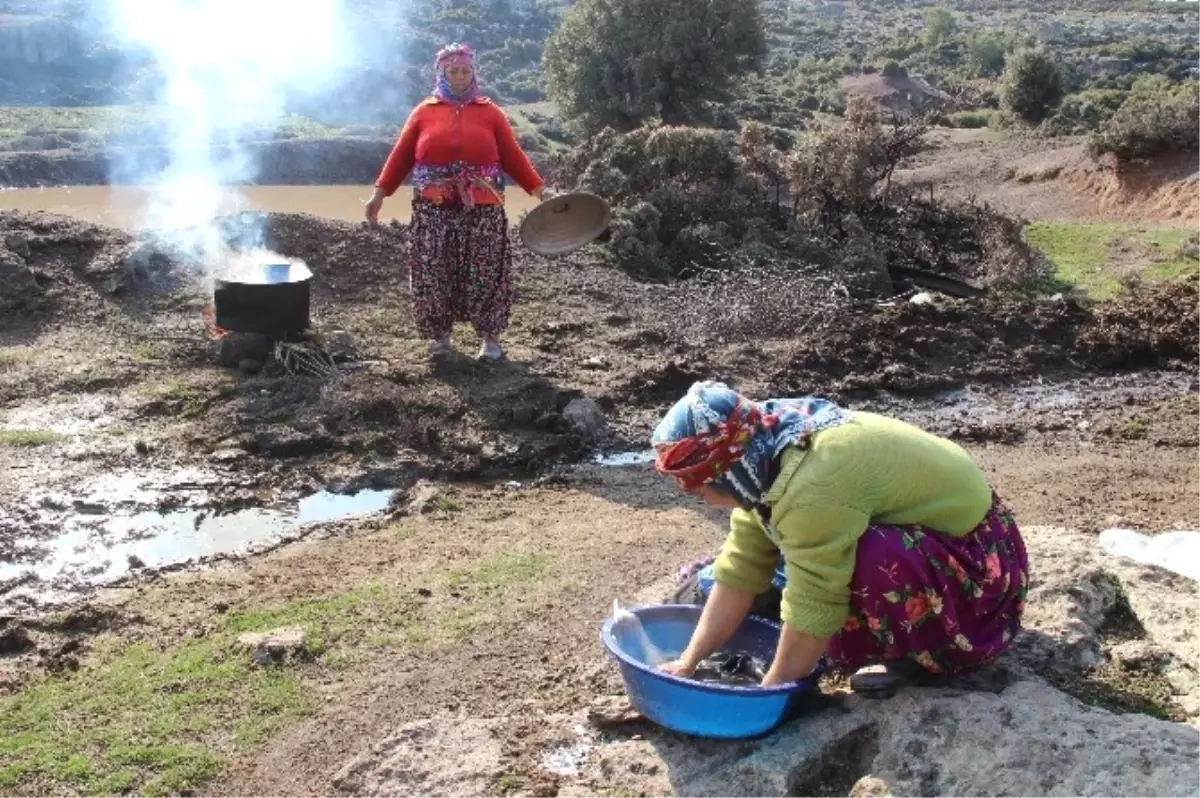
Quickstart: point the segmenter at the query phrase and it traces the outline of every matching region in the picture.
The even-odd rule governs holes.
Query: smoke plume
[[[225,257],[225,237],[213,222],[216,216],[246,207],[237,185],[253,182],[258,172],[258,145],[277,131],[290,99],[320,92],[353,60],[343,14],[343,0],[108,0],[112,31],[127,46],[144,53],[144,79],[153,80],[161,120],[163,148],[123,148],[114,156],[112,182],[149,186],[142,225],[209,267]],[[262,245],[262,224],[241,227],[248,239],[239,243],[243,249]]]

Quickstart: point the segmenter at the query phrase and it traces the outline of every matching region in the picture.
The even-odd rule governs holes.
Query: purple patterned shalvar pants
[[[840,631],[829,640],[828,659],[838,669],[851,672],[870,664],[910,659],[932,673],[960,673],[986,665],[1007,649],[1021,627],[1029,583],[1029,561],[1015,518],[999,498],[994,496],[992,508],[976,529],[962,537],[952,537],[924,527],[873,523],[859,538],[851,586],[850,611]],[[675,577],[682,584],[668,603],[705,603],[707,596],[701,577],[711,571],[712,556],[688,564]],[[781,596],[780,588],[774,587],[756,598],[753,612],[778,621]]]
[[[470,322],[481,337],[499,336],[508,326],[513,293],[512,256],[507,235],[508,224],[504,206],[496,204],[467,207],[457,204],[440,205],[418,198],[413,203],[410,246],[410,285],[413,317],[419,334],[426,339],[443,339],[449,336],[454,322]]]

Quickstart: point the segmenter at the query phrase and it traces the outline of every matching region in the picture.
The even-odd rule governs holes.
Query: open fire
[[[225,337],[229,331],[219,326],[216,322],[216,313],[214,303],[210,303],[201,310],[203,322],[210,340],[216,341]]]

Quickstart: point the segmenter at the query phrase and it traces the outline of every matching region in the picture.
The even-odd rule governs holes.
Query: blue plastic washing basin
[[[659,725],[691,736],[728,739],[750,738],[769,732],[783,721],[797,699],[815,687],[825,669],[824,660],[805,680],[769,688],[732,686],[683,679],[662,672],[649,665],[640,639],[629,623],[618,623],[610,616],[602,627],[601,636],[603,644],[619,665],[629,700],[639,712]],[[700,618],[702,607],[691,605],[651,605],[630,610],[640,621],[649,641],[666,656],[676,655],[684,650]],[[726,646],[726,650],[748,652],[768,663],[772,660],[778,643],[780,625],[751,615]]]

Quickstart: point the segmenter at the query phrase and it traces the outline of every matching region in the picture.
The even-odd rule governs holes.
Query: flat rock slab
[[[620,681],[610,663],[585,676],[595,701],[574,715],[541,715],[540,725],[567,740],[572,767],[556,776],[559,795],[620,794],[717,796],[854,795],[1127,795],[1194,796],[1200,794],[1200,732],[1193,725],[1090,707],[1051,686],[1038,675],[1060,668],[1077,674],[1112,658],[1131,663],[1170,660],[1169,679],[1180,694],[1196,692],[1197,585],[1188,579],[1105,555],[1094,538],[1067,530],[1035,527],[1025,530],[1033,571],[1026,621],[1028,630],[1013,656],[975,676],[940,687],[908,687],[887,701],[851,695],[815,697],[808,713],[761,740],[704,741],[673,734],[637,716],[620,694]],[[360,795],[459,795],[492,792],[513,761],[505,746],[508,718],[440,718],[409,723],[347,764],[333,781],[336,788]],[[1103,629],[1109,617],[1127,604],[1146,632],[1141,638],[1112,644]],[[647,592],[663,596],[666,582]],[[546,750],[542,761],[553,760],[554,750]]]

